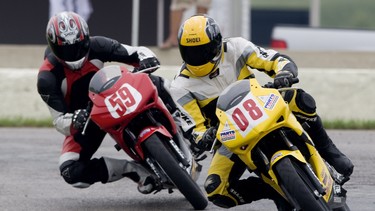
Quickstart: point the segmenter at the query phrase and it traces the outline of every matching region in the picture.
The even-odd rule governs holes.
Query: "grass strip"
[[[323,123],[326,129],[336,129],[367,130],[374,130],[375,128],[375,120],[330,120],[328,121],[324,121]],[[41,119],[24,118],[20,117],[10,118],[6,117],[8,118],[0,118],[0,127],[37,127],[35,128],[42,127],[53,127],[51,118]]]

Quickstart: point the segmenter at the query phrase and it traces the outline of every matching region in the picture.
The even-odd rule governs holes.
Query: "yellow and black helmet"
[[[215,70],[221,58],[222,36],[218,25],[215,20],[210,17],[206,15],[194,15],[186,20],[181,26],[179,30],[178,37],[178,41],[180,53],[183,60],[186,64],[187,69],[194,75],[199,77],[207,75]]]

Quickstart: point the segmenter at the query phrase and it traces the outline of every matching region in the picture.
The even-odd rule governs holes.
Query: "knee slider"
[[[301,110],[306,113],[312,114],[316,112],[316,104],[314,99],[311,95],[307,93],[302,90],[297,90],[296,103],[297,107]]]
[[[236,206],[236,202],[234,200],[227,196],[218,194],[213,194],[213,195],[208,197],[209,200],[217,206],[224,208],[229,208],[235,206]],[[215,190],[220,186],[221,182],[220,176],[216,174],[212,174],[208,176],[204,185],[204,187],[207,193],[209,194],[214,193]]]
[[[83,175],[84,166],[79,162],[77,161],[69,160],[65,162],[60,166],[60,173],[61,175],[67,183],[72,185],[75,187],[84,188],[89,186],[90,184],[85,183],[82,181]]]
[[[205,182],[204,187],[207,193],[209,194],[213,192],[220,186],[221,182],[220,176],[216,174],[212,174],[208,176]]]

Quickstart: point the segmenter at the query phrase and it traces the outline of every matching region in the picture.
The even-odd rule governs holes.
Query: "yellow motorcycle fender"
[[[269,176],[270,174],[271,179],[268,177],[262,174],[261,176],[263,180],[264,181],[272,187],[280,194],[285,198],[286,198],[278,183],[277,177],[273,171],[273,165],[279,161],[281,159],[287,156],[291,156],[296,158],[298,160],[303,163],[306,163],[306,161],[304,157],[299,150],[292,151],[288,150],[279,150],[281,151],[277,151],[272,157],[270,163],[270,169],[268,172]]]
[[[281,159],[287,156],[291,156],[303,163],[307,163],[304,157],[299,150],[289,151],[291,150],[281,150],[274,153],[275,154],[271,157],[270,164],[270,169],[268,173],[273,179],[275,183],[278,183],[277,178],[273,171],[273,169],[272,167]]]
[[[317,152],[312,154],[311,158],[309,160],[313,170],[326,191],[326,194],[322,197],[328,202],[332,192],[333,180],[331,176],[328,169],[319,154],[313,146],[308,146],[310,152]],[[264,181],[269,184],[280,193],[284,195],[281,190],[278,184],[277,178],[274,172],[272,167],[281,159],[287,156],[291,156],[298,160],[302,163],[307,163],[305,158],[299,150],[289,151],[291,150],[280,150],[275,153],[272,157],[270,163],[270,169],[268,173],[271,176],[272,180],[266,179],[266,177],[262,176]]]

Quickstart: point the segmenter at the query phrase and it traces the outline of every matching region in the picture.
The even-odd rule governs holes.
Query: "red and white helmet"
[[[90,44],[89,32],[87,24],[83,18],[77,14],[73,12],[61,12],[50,18],[47,26],[46,33],[46,37],[48,44],[52,51],[59,61],[69,68],[75,70],[80,69],[83,65],[86,60],[87,60]]]

